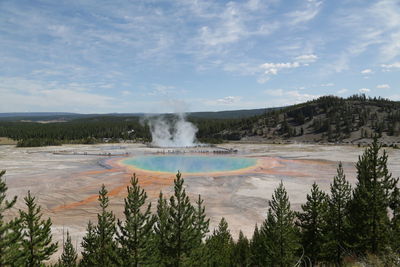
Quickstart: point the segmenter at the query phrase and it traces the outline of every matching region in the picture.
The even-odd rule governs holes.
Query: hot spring
[[[157,155],[153,156],[142,156],[130,158],[123,161],[123,164],[131,166],[138,169],[149,171],[162,172],[175,173],[179,171],[183,173],[200,173],[223,172],[234,171],[254,166],[257,162],[257,159],[252,158],[238,157],[216,156],[209,157],[205,156],[162,155],[162,156]]]

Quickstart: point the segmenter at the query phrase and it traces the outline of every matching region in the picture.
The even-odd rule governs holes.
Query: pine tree
[[[76,267],[77,265],[77,253],[75,249],[72,244],[71,240],[71,236],[69,235],[69,231],[67,231],[67,235],[65,243],[63,245],[63,252],[60,258],[59,262],[59,266],[66,267]]]
[[[322,260],[322,246],[324,239],[323,230],[326,224],[325,217],[325,213],[327,209],[327,197],[325,193],[319,189],[318,185],[314,182],[312,186],[311,193],[307,195],[307,202],[301,206],[302,212],[297,212],[298,221],[298,225],[301,230],[301,242],[304,249],[305,256],[307,256],[311,261],[313,265]]]
[[[400,253],[400,192],[399,187],[396,186],[392,193],[390,200],[390,207],[393,213],[391,221],[391,244],[392,250],[396,253]]]
[[[82,253],[82,260],[80,264],[82,266],[116,266],[120,265],[118,254],[117,245],[114,239],[114,235],[116,234],[115,217],[113,213],[107,210],[109,203],[108,192],[103,184],[99,193],[98,200],[100,204],[101,212],[97,216],[98,221],[96,226],[89,222],[86,235],[83,239],[82,246],[84,250]]]
[[[96,227],[96,235],[97,239],[96,245],[98,246],[97,255],[97,259],[99,266],[112,266],[116,265],[118,261],[117,252],[117,245],[113,238],[116,233],[115,218],[113,212],[107,210],[109,203],[108,192],[103,184],[99,193],[99,201],[101,209],[101,213],[97,215],[98,219],[98,223]]]
[[[169,218],[169,206],[167,201],[163,195],[160,191],[157,207],[157,211],[156,222],[154,226],[155,238],[156,251],[157,255],[154,255],[154,259],[155,263],[159,266],[172,266],[172,261],[171,256],[169,252],[169,247],[166,245],[169,240],[171,229],[168,218]]]
[[[225,267],[232,266],[232,252],[234,244],[233,243],[232,237],[228,228],[228,224],[224,218],[222,218],[219,224],[217,229],[214,230],[212,235],[207,239],[206,244],[207,266],[220,267]]]
[[[210,220],[206,218],[205,208],[203,204],[204,200],[203,199],[202,200],[200,195],[198,195],[198,199],[196,202],[196,208],[194,211],[194,226],[196,233],[197,237],[196,239],[197,243],[201,243],[202,240],[206,235],[209,231],[209,222]]]
[[[240,231],[239,234],[238,240],[235,245],[234,243],[233,252],[233,257],[235,265],[236,266],[244,267],[249,266],[250,262],[250,251],[249,242],[247,238],[244,235],[242,231]]]
[[[35,203],[35,197],[31,197],[30,191],[28,191],[28,195],[24,198],[27,208],[27,212],[20,210],[20,215],[22,234],[22,250],[23,256],[21,257],[25,266],[32,267],[40,266],[45,261],[49,259],[52,254],[56,252],[57,248],[57,244],[52,242],[51,227],[52,223],[50,219],[45,220],[41,220],[42,215],[40,206]]]
[[[118,220],[118,225],[119,231],[117,234],[119,243],[121,246],[121,257],[124,266],[140,266],[148,262],[151,247],[150,247],[152,235],[152,230],[155,218],[151,215],[151,202],[142,212],[142,207],[143,207],[147,198],[147,194],[138,184],[138,180],[134,174],[131,179],[131,186],[127,187],[128,195],[124,200],[125,204],[124,214],[125,216],[125,222]]]
[[[257,224],[254,231],[253,236],[250,242],[250,265],[253,266],[259,267],[264,266],[264,262],[265,254],[266,253],[264,243],[264,239],[259,230]]]
[[[196,232],[196,237],[194,241],[195,245],[190,256],[190,261],[187,263],[191,266],[201,266],[202,260],[205,256],[205,248],[203,240],[209,231],[209,219],[206,218],[205,208],[203,204],[204,201],[199,194],[196,203],[194,214],[194,228]]]
[[[183,187],[184,180],[181,178],[181,174],[178,172],[174,181],[174,195],[170,198],[167,217],[167,222],[169,226],[169,234],[164,235],[165,242],[164,245],[168,251],[172,266],[181,266],[183,261],[190,255],[196,244],[197,232],[194,226],[195,217],[194,216],[194,209],[190,202],[189,198],[186,194],[185,190]]]
[[[7,187],[5,182],[2,178],[6,171],[0,171],[0,267],[15,264],[20,257],[19,249],[20,243],[21,234],[19,230],[19,221],[16,219],[6,222],[4,219],[4,212],[11,209],[15,205],[17,198],[16,196],[9,201],[6,200],[6,195]]]
[[[326,236],[326,241],[323,247],[327,260],[334,263],[339,266],[341,265],[343,255],[346,249],[346,241],[349,233],[348,218],[348,205],[351,198],[351,187],[345,176],[342,165],[342,163],[339,163],[336,176],[334,177],[333,182],[330,186],[330,195],[328,199],[328,211],[326,215],[327,216],[326,220],[327,222],[325,230]]]
[[[82,254],[82,258],[79,264],[79,266],[86,266],[84,267],[96,266],[97,262],[96,258],[97,254],[97,250],[98,248],[96,242],[97,244],[97,235],[96,237],[95,227],[91,221],[89,221],[86,231],[86,235],[83,238],[83,242],[82,240],[81,246],[83,249]]]
[[[350,242],[355,252],[362,254],[368,253],[379,254],[386,252],[388,248],[390,231],[390,222],[387,211],[389,204],[389,196],[394,187],[395,181],[388,172],[387,165],[387,161],[388,157],[385,151],[379,156],[381,146],[375,137],[373,143],[366,149],[364,153],[359,159],[356,165],[357,171],[357,183],[353,193],[353,197],[350,203],[350,214],[349,219],[351,230]]]
[[[269,266],[271,265],[284,267],[285,266],[293,266],[296,262],[296,253],[300,245],[299,244],[298,231],[294,223],[295,214],[290,208],[290,202],[282,182],[274,192],[272,199],[269,203],[269,208],[266,220],[264,222],[260,230],[264,238],[266,257],[264,264]]]

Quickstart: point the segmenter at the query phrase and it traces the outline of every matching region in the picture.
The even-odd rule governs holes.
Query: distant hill
[[[189,117],[197,118],[210,119],[236,119],[247,118],[259,115],[266,114],[264,113],[274,110],[279,109],[281,108],[265,108],[261,109],[257,109],[237,110],[224,111],[210,112],[196,112],[188,113]]]
[[[368,98],[364,95],[355,95],[346,99],[333,96],[324,96],[312,101],[286,107],[266,109],[242,110],[211,112],[194,112],[188,114],[188,119],[198,127],[197,138],[203,143],[215,143],[233,140],[247,142],[262,142],[283,143],[287,142],[316,143],[322,142],[343,143],[369,143],[374,135],[378,135],[383,143],[400,146],[400,102],[379,98]],[[140,118],[144,116],[165,115],[166,119],[174,119],[172,114],[119,113],[107,114],[42,113],[2,113],[0,117],[0,137],[7,137],[17,141],[28,140],[26,144],[59,143],[84,143],[101,142],[106,139],[122,140],[151,141],[150,128]]]
[[[389,144],[400,143],[400,102],[379,98],[368,98],[364,95],[355,95],[345,99],[333,96],[326,96],[304,103],[270,111],[265,114],[242,120],[237,124],[228,129],[222,131],[216,136],[231,137],[230,139],[254,141],[264,141],[323,142],[360,143],[369,142],[374,135],[380,136],[382,141]]]
[[[101,117],[138,117],[159,115],[161,114],[147,113],[118,113],[96,114],[85,114],[62,112],[18,112],[14,113],[0,113],[0,121],[30,121],[34,122],[59,121],[70,121],[76,119],[81,119]],[[276,108],[265,108],[261,109],[237,110],[224,111],[210,112],[193,112],[187,113],[188,116],[193,118],[212,119],[227,119],[246,118],[254,116],[263,114],[268,111],[276,109]]]

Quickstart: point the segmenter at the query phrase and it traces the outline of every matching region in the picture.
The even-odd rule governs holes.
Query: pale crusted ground
[[[99,210],[97,204],[97,193],[103,182],[111,193],[111,207],[120,218],[123,208],[123,200],[130,175],[128,170],[117,165],[117,161],[123,157],[108,157],[108,153],[118,155],[129,153],[133,155],[140,155],[144,153],[154,153],[161,150],[154,148],[148,148],[140,144],[117,144],[113,145],[71,145],[59,147],[33,148],[16,148],[12,146],[0,146],[0,169],[7,170],[6,178],[9,189],[8,196],[18,195],[19,199],[17,207],[12,213],[16,214],[18,208],[23,208],[23,198],[29,189],[36,196],[46,217],[51,216],[53,223],[54,240],[62,241],[62,228],[68,229],[72,235],[73,242],[80,243],[88,220],[96,221],[96,214]],[[343,162],[346,174],[351,183],[355,182],[355,171],[354,164],[364,149],[352,146],[294,145],[240,144],[226,144],[222,147],[238,149],[238,156],[250,156],[262,159],[266,168],[257,168],[244,173],[234,173],[228,176],[216,176],[212,174],[201,176],[184,176],[187,189],[193,200],[200,193],[205,200],[207,213],[211,220],[211,229],[217,225],[221,217],[225,217],[235,238],[240,228],[246,235],[251,236],[256,223],[261,224],[266,214],[269,200],[275,187],[282,181],[288,191],[293,209],[299,209],[309,191],[311,184],[315,181],[325,190],[329,190],[329,185],[336,172],[337,163],[339,160]],[[159,175],[152,173],[138,172],[139,180],[148,193],[154,208],[160,189],[167,194],[171,193],[172,187],[173,175]],[[389,154],[389,168],[395,177],[400,176],[400,150],[387,149]],[[52,154],[61,150],[62,154]]]

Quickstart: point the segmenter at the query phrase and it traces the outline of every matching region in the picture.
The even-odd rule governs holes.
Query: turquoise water
[[[187,156],[175,155],[173,156],[143,156],[127,159],[123,161],[124,164],[133,166],[137,168],[145,170],[176,173],[178,171],[185,173],[196,173],[230,171],[232,171],[248,167],[255,165],[257,160],[252,158],[231,157],[215,156],[210,157],[204,156]]]

